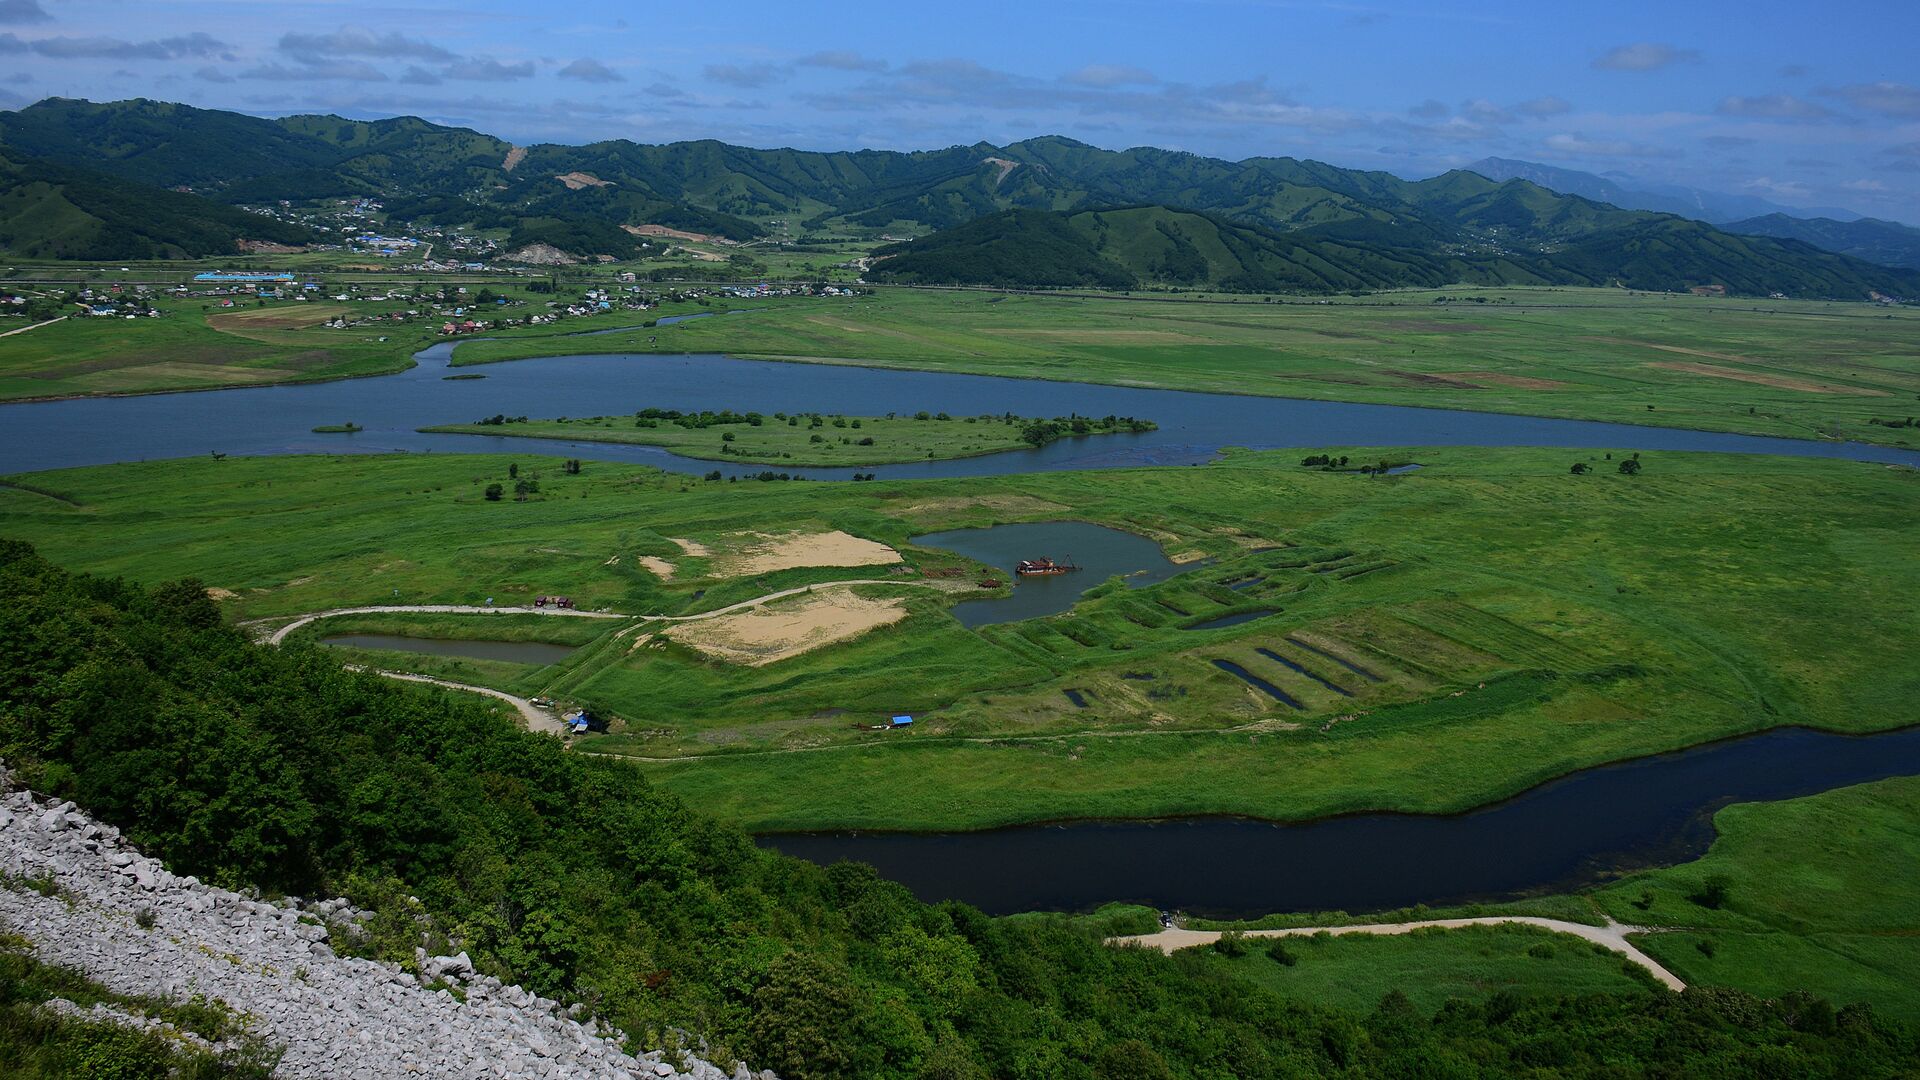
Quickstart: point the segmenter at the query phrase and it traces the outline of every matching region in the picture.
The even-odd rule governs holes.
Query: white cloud
[[[1824,106],[1788,95],[1767,95],[1763,96],[1729,96],[1720,102],[1715,111],[1721,115],[1758,119],[1793,121],[1815,121],[1833,118],[1836,114]]]
[[[1523,101],[1515,107],[1515,111],[1529,117],[1542,118],[1566,114],[1573,107],[1564,99],[1557,96],[1548,95]]]
[[[316,63],[322,60],[341,57],[446,61],[456,59],[455,54],[430,42],[408,38],[396,32],[377,34],[362,27],[344,26],[330,33],[306,33],[290,32],[283,35],[278,44],[280,50],[305,63]]]
[[[712,81],[741,88],[759,88],[784,80],[787,74],[783,69],[768,63],[740,64],[719,64],[707,65],[704,69],[705,77]]]
[[[1677,48],[1667,43],[1639,42],[1613,48],[1591,63],[1595,69],[1638,72],[1654,71],[1682,62],[1697,61],[1701,55],[1695,50]]]
[[[1158,77],[1144,69],[1128,65],[1090,64],[1062,77],[1064,82],[1084,86],[1104,88],[1132,85],[1153,85],[1159,82]]]
[[[1859,84],[1834,88],[1825,88],[1821,92],[1831,96],[1837,96],[1860,108],[1892,116],[1920,118],[1920,88],[1887,81],[1868,84]]]
[[[1594,157],[1631,157],[1654,158],[1679,156],[1679,152],[1670,148],[1624,140],[1590,139],[1579,133],[1561,133],[1549,137],[1543,142],[1547,148],[1560,155]]]
[[[880,72],[889,66],[885,60],[867,57],[857,52],[846,50],[829,50],[812,53],[795,61],[796,66],[815,67],[846,71]]]
[[[557,73],[559,77],[594,83],[612,83],[625,81],[624,77],[597,60],[586,58],[579,58],[559,69]]]
[[[0,0],[0,24],[20,25],[50,21],[51,17],[36,0]]]
[[[469,58],[454,61],[441,70],[442,77],[453,80],[487,82],[504,82],[530,78],[534,75],[534,65],[530,61],[508,64],[489,58]]]

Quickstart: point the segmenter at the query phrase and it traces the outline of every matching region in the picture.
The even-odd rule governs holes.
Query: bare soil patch
[[[1179,343],[1196,341],[1194,337],[1176,331],[1156,330],[1014,328],[976,327],[975,332],[1015,338],[1034,338],[1051,341],[1074,340],[1092,343]]]
[[[520,146],[511,146],[508,151],[502,163],[502,171],[511,172],[527,157],[527,148]]]
[[[850,567],[898,563],[902,561],[898,552],[886,545],[837,530],[823,533],[744,534],[732,551],[720,555],[717,560],[721,573],[748,576],[801,567]]]
[[[602,180],[588,173],[576,171],[554,177],[570,190],[581,190],[588,187],[598,187],[613,186],[612,182]]]
[[[1440,373],[1445,377],[1472,381],[1483,385],[1493,385],[1524,389],[1538,389],[1543,390],[1565,388],[1571,384],[1556,380],[1515,375],[1495,372],[1471,371],[1467,372]]]
[[[702,543],[688,539],[668,537],[670,541],[680,547],[686,555],[696,557],[706,557],[712,554],[712,550]]]
[[[217,601],[221,601],[237,599],[239,594],[231,590],[215,586],[208,586],[204,591],[208,598]]]
[[[1475,383],[1438,375],[1394,369],[1390,369],[1385,373],[1405,382],[1420,386],[1439,388],[1477,390],[1486,388]]]
[[[291,307],[277,307],[220,312],[207,316],[207,324],[217,330],[244,334],[249,330],[286,330],[316,326],[340,315],[351,313],[351,309],[343,305],[308,304]]]
[[[652,573],[662,581],[668,581],[672,579],[676,571],[675,567],[664,559],[656,556],[640,556],[635,559],[636,563]]]
[[[1798,392],[1850,396],[1889,396],[1885,390],[1823,383],[1787,376],[1748,371],[1694,362],[1653,362],[1650,367],[1790,390]]]
[[[734,242],[721,237],[670,228],[662,225],[649,223],[637,226],[621,225],[622,229],[632,235],[643,236],[669,237],[686,241],[730,244]]]
[[[899,599],[866,599],[844,589],[804,595],[791,602],[764,606],[713,619],[674,625],[663,631],[664,635],[718,659],[747,666],[764,666],[863,634],[906,618],[907,611]]]
[[[1064,513],[1071,509],[1065,505],[1026,495],[1007,495],[972,498],[945,498],[922,502],[900,508],[896,513],[925,518],[942,518],[964,514],[973,510],[986,510],[1009,515],[1036,515]]]

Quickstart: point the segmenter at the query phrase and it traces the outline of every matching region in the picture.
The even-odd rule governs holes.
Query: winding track
[[[1515,915],[1340,926],[1244,930],[1246,938],[1304,937],[1324,932],[1336,935],[1355,934],[1396,935],[1427,928],[1457,928],[1476,925],[1522,924],[1570,934],[1620,954],[1649,971],[1661,983],[1675,992],[1686,990],[1686,983],[1627,940],[1629,934],[1654,932],[1646,928],[1609,921],[1603,927],[1550,918]],[[1225,932],[1168,928],[1152,934],[1108,938],[1108,944],[1128,944],[1160,949],[1169,954],[1179,949],[1212,944]]]

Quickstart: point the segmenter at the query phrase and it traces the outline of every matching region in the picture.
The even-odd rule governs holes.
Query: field
[[[372,299],[350,303],[285,301],[260,302],[241,296],[155,299],[160,318],[73,317],[0,338],[0,401],[92,395],[151,393],[379,375],[409,368],[412,354],[437,339],[441,319],[420,303]],[[530,328],[548,334],[633,325],[656,316],[709,309],[682,303],[643,313],[616,311]],[[527,305],[499,309],[517,317],[543,308],[550,295],[526,292],[524,286],[493,282],[487,287]],[[333,329],[323,324],[336,315],[387,317],[410,310],[427,312],[408,321]],[[19,320],[3,320],[0,331],[25,327]],[[417,279],[387,279],[393,286],[410,285]],[[220,308],[220,299],[234,299],[235,308]]]
[[[1026,430],[1047,420],[1004,415],[956,417],[920,413],[914,416],[865,417],[824,414],[757,416],[682,425],[671,419],[652,420],[630,416],[491,422],[433,426],[422,431],[661,446],[685,456],[723,462],[811,467],[860,466],[979,456],[1030,447]],[[1111,425],[1103,418],[1083,422],[1087,434],[1103,434],[1118,430],[1147,430],[1122,421]],[[1041,439],[1075,436],[1069,425],[1065,431]]]
[[[468,681],[577,701],[615,718],[614,732],[582,748],[631,758],[657,782],[751,828],[963,828],[1058,817],[1234,813],[1288,819],[1364,809],[1467,809],[1576,768],[1790,722],[1859,732],[1909,723],[1920,671],[1887,658],[1913,655],[1920,628],[1891,597],[1914,595],[1920,570],[1910,557],[1920,473],[1849,462],[1677,454],[1644,457],[1640,476],[1621,476],[1605,453],[1448,449],[1414,451],[1424,470],[1384,479],[1302,467],[1292,455],[1237,453],[1212,466],[872,484],[714,483],[602,462],[569,476],[550,458],[516,462],[541,488],[525,502],[484,500],[512,462],[499,456],[309,457],[134,464],[14,477],[0,491],[0,530],[73,567],[154,581],[192,574],[218,590],[235,618],[287,615],[357,603],[524,603],[539,593],[569,593],[587,608],[681,616],[836,579],[882,582],[829,591],[906,614],[806,642],[747,642],[780,655],[767,662],[620,621],[552,668],[463,670]],[[910,541],[927,530],[1069,518],[1150,535],[1189,569],[1154,586],[1099,581],[1069,614],[967,630],[945,611],[955,587],[973,596],[981,567]],[[1218,615],[1260,611],[1266,616],[1221,630],[1188,629]],[[865,730],[896,711],[921,718],[911,733]],[[1235,664],[1291,700],[1257,689],[1217,663]],[[390,653],[386,666],[444,664]],[[1569,476],[1572,461],[1591,461],[1594,475]]]
[[[374,331],[322,329],[329,312],[314,304],[282,304],[270,308],[210,313],[202,310],[202,301],[161,301],[162,319],[73,318],[0,339],[0,399],[153,392],[370,375],[405,369],[411,353],[425,343],[420,327],[394,329],[384,343]]]
[[[770,304],[749,314],[664,328],[655,344],[630,347],[663,352],[723,352],[743,356],[1292,397],[1480,410],[1808,438],[1844,438],[1898,445],[1920,445],[1920,428],[1873,425],[1871,419],[1900,421],[1920,411],[1920,313],[1855,304],[1717,299],[1574,289],[1461,287],[1440,292],[1407,291],[1325,301],[1252,297],[1164,299],[1012,295],[988,292],[888,289],[853,303],[800,300]],[[553,354],[574,347],[553,339],[466,344],[455,357],[462,364]]]
[[[1802,988],[1841,1004],[1863,1000],[1904,1020],[1920,1019],[1920,880],[1912,871],[1920,857],[1920,778],[1909,777],[1846,788],[1796,800],[1728,806],[1715,816],[1719,837],[1706,856],[1688,864],[1634,875],[1598,893],[1597,902],[1618,920],[1666,928],[1637,942],[1685,980],[1733,986],[1767,997]],[[1716,908],[1696,900],[1716,877],[1725,881],[1726,898]]]
[[[1283,939],[1285,952],[1294,962],[1286,965],[1270,957],[1268,940],[1249,940],[1246,954],[1232,959],[1209,952],[1206,963],[1229,975],[1293,1000],[1367,1013],[1392,991],[1402,991],[1423,1014],[1431,1014],[1452,998],[1479,1002],[1501,993],[1537,996],[1648,992],[1638,968],[1602,947],[1536,928],[1512,925],[1417,931],[1397,936],[1350,935]]]

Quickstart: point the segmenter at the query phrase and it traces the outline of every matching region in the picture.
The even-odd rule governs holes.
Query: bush
[[[1283,966],[1292,967],[1297,963],[1297,957],[1288,949],[1284,939],[1276,938],[1271,942],[1266,951],[1269,958]]]
[[[1706,878],[1700,888],[1689,894],[1688,899],[1699,906],[1711,909],[1720,909],[1729,899],[1731,881],[1726,875],[1715,874]]]
[[[1226,931],[1215,940],[1212,947],[1216,953],[1231,958],[1239,958],[1246,954],[1247,948],[1245,935],[1239,931]]]

